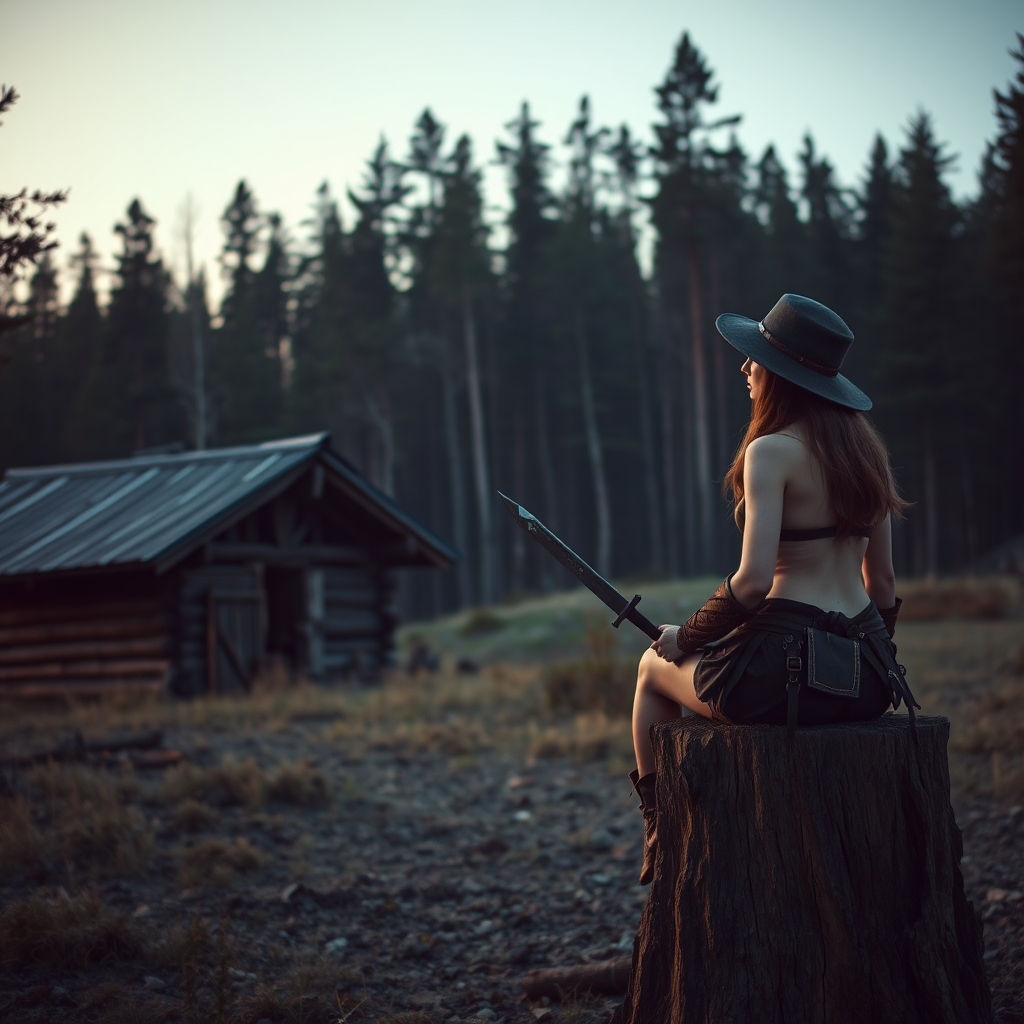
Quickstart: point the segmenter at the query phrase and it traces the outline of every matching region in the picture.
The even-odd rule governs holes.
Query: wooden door
[[[207,628],[208,692],[229,693],[241,690],[250,691],[264,651],[261,602],[258,594],[249,592],[220,590],[211,588],[208,593]]]

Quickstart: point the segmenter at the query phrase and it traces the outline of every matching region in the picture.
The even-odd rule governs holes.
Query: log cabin
[[[416,566],[447,568],[459,555],[365,478],[332,447],[324,433],[249,446],[172,454],[144,454],[125,460],[8,470],[0,484],[0,697],[93,696],[116,689],[141,688],[183,696],[249,690],[256,675],[274,658],[315,681],[351,675],[374,677],[393,660],[396,570]]]

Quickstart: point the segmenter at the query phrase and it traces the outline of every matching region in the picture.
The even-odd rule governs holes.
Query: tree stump
[[[962,840],[950,805],[947,755],[948,719],[919,716],[916,746],[905,717],[888,715],[871,722],[801,728],[789,750],[784,727],[728,726],[697,717],[658,724],[652,728],[658,768],[659,844],[656,872],[637,935],[627,996],[614,1019],[623,1024],[982,1024],[992,1021],[990,993],[983,967],[982,924],[966,898],[961,873]]]

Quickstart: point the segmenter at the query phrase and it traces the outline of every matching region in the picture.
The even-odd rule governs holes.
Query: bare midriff
[[[864,609],[870,600],[864,588],[861,570],[869,539],[861,537],[849,537],[842,540],[828,538],[806,541],[781,541],[779,545],[773,584],[767,598],[783,598],[814,605],[828,611],[838,611],[850,617]]]

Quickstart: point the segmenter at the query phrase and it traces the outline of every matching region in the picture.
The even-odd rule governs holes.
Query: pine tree
[[[657,191],[652,201],[652,219],[658,234],[657,268],[662,295],[676,319],[688,314],[688,334],[693,403],[693,482],[697,497],[698,517],[697,569],[705,572],[718,562],[712,443],[712,376],[708,361],[705,308],[707,283],[701,268],[706,265],[710,239],[722,229],[718,204],[723,193],[716,182],[724,163],[722,154],[711,145],[710,136],[715,130],[738,123],[736,115],[714,121],[705,120],[705,109],[717,102],[717,86],[712,84],[713,72],[685,32],[663,84],[656,89],[662,122],[655,125],[657,143],[652,152],[657,164]],[[668,530],[679,530],[679,524],[669,523]]]
[[[617,224],[620,262],[616,272],[626,284],[628,291],[630,338],[633,353],[636,385],[639,456],[643,468],[645,503],[648,568],[655,572],[663,571],[666,561],[658,480],[659,476],[654,421],[655,394],[651,382],[654,376],[648,364],[653,361],[655,350],[651,343],[651,327],[644,282],[637,259],[634,219],[637,211],[637,188],[645,147],[633,140],[629,127],[623,123],[607,150],[615,169],[614,175],[620,198],[620,208]]]
[[[552,355],[544,298],[546,267],[546,248],[555,231],[551,213],[554,202],[548,183],[550,168],[549,146],[537,139],[538,122],[532,118],[528,103],[523,104],[517,117],[504,126],[511,135],[511,143],[497,143],[498,158],[508,170],[511,207],[506,223],[509,235],[503,283],[501,364],[500,370],[513,420],[524,424],[517,434],[526,446],[526,432],[531,425],[536,451],[536,465],[542,497],[539,510],[544,520],[556,531],[562,528],[560,495],[556,473],[556,444],[557,424],[551,391]],[[541,572],[545,590],[559,580],[543,562]]]
[[[597,289],[602,285],[601,217],[597,208],[595,159],[603,148],[607,129],[591,130],[589,100],[585,95],[564,142],[570,148],[569,177],[557,229],[548,251],[548,277],[557,338],[562,344],[564,362],[578,383],[577,402],[581,415],[586,460],[593,488],[593,506],[596,529],[596,568],[607,578],[612,572],[612,518],[605,449],[599,421],[600,390],[597,384],[597,368],[603,361],[600,357]]]
[[[447,339],[454,333],[456,323],[461,327],[469,404],[473,475],[476,493],[480,551],[479,596],[482,604],[492,603],[497,597],[497,554],[492,513],[493,493],[490,482],[493,475],[485,414],[483,367],[480,349],[479,310],[491,283],[479,170],[473,167],[471,141],[464,134],[458,140],[445,169],[441,204],[437,216],[433,255],[427,277],[428,287],[441,315],[442,331]]]
[[[806,228],[799,219],[797,206],[792,197],[786,170],[778,158],[773,145],[769,145],[756,166],[756,181],[753,194],[755,209],[765,231],[765,242],[760,263],[758,308],[767,311],[781,295],[788,292],[799,293],[806,290]]]
[[[209,363],[211,387],[216,406],[211,415],[213,433],[221,444],[247,443],[266,439],[277,434],[283,401],[280,350],[281,335],[276,310],[282,306],[284,256],[280,235],[280,223],[277,219],[263,274],[258,275],[254,265],[264,220],[260,217],[253,195],[244,180],[239,182],[233,197],[222,217],[225,240],[220,261],[229,283],[220,308],[220,325],[211,338]]]
[[[75,422],[73,414],[92,366],[101,359],[104,329],[104,320],[99,305],[95,285],[95,274],[98,258],[89,235],[84,233],[80,237],[80,250],[72,256],[72,266],[78,270],[78,280],[71,303],[58,325],[56,351],[52,374],[54,392],[59,396],[54,405],[59,432],[58,447],[60,459],[70,459],[76,451],[75,435],[81,426]]]
[[[858,220],[855,263],[858,295],[855,304],[861,318],[873,331],[877,331],[882,310],[885,275],[884,261],[892,226],[894,196],[893,175],[884,138],[879,133],[875,139],[869,159],[866,177],[858,199]]]
[[[847,311],[852,297],[850,285],[850,242],[852,227],[852,213],[841,190],[834,180],[834,169],[827,159],[817,157],[812,137],[809,133],[804,136],[804,146],[799,156],[803,175],[801,194],[807,209],[806,235],[807,239],[807,294],[838,311]],[[849,311],[841,314],[849,317]]]
[[[879,403],[896,429],[890,432],[890,441],[899,455],[909,455],[919,473],[916,485],[923,517],[915,559],[915,570],[934,575],[939,569],[939,484],[937,459],[947,430],[956,428],[958,417],[953,415],[958,403],[956,347],[960,328],[961,308],[958,301],[961,293],[956,236],[959,212],[942,177],[952,162],[935,138],[930,117],[921,112],[909,122],[907,145],[901,150],[894,183],[892,230],[886,257],[887,285],[885,325],[886,347],[880,362],[884,376],[880,386]]]

